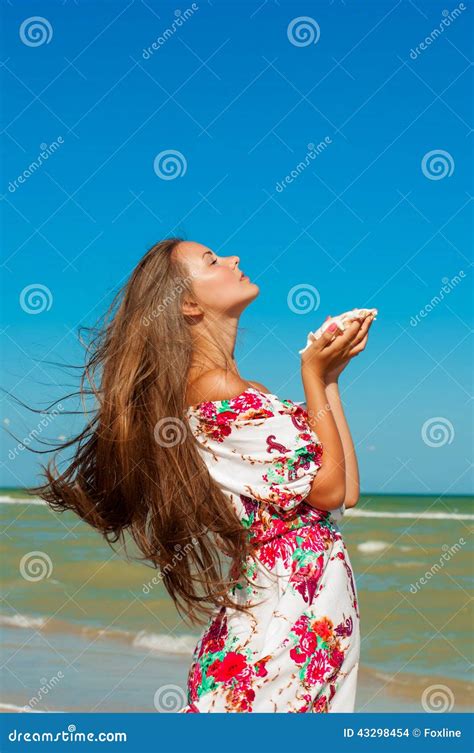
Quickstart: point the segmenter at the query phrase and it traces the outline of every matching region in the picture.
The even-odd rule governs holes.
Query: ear
[[[203,311],[200,305],[195,301],[189,298],[184,298],[182,304],[182,311],[185,316],[197,316],[202,315]]]

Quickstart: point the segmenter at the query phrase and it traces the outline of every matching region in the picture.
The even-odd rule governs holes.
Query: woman
[[[61,473],[52,461],[45,469],[46,483],[35,490],[56,510],[71,509],[100,531],[109,542],[133,540],[144,559],[160,570],[163,582],[180,612],[194,624],[207,618],[207,625],[196,647],[188,681],[188,702],[181,712],[320,712],[353,711],[360,644],[357,596],[348,555],[335,520],[344,508],[355,505],[360,491],[355,452],[339,398],[337,378],[350,359],[365,348],[372,318],[350,324],[343,333],[332,327],[302,355],[301,371],[307,410],[240,376],[233,354],[240,314],[260,291],[239,268],[239,257],[220,257],[203,245],[170,237],[151,248],[136,267],[91,346],[80,392],[96,395],[98,408],[82,433],[58,449],[77,444],[75,457]]]

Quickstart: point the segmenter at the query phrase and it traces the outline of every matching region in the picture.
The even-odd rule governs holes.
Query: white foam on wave
[[[18,504],[41,505],[45,505],[46,503],[45,501],[39,498],[35,497],[14,497],[7,495],[0,495],[0,504]]]
[[[66,633],[75,632],[94,639],[108,639],[116,641],[123,641],[136,648],[163,654],[186,655],[192,654],[196,645],[198,637],[190,634],[179,635],[152,633],[144,630],[136,633],[121,629],[114,629],[102,628],[90,625],[80,625],[49,619],[43,616],[36,617],[23,615],[18,613],[13,615],[0,614],[0,626],[15,628],[25,628],[35,630],[47,629]]]
[[[390,546],[390,542],[380,541],[367,541],[357,545],[357,549],[361,552],[366,554],[371,553],[382,551]]]
[[[44,626],[46,622],[46,617],[32,617],[19,614],[14,615],[0,615],[0,625],[3,625],[11,627],[30,628],[40,628]]]
[[[14,704],[6,703],[0,701],[0,710],[7,712],[30,713],[46,713],[39,710],[34,710],[26,706],[22,707]]]
[[[346,509],[344,516],[351,517],[364,517],[387,518],[425,519],[436,520],[474,520],[474,514],[442,512],[403,512],[381,511],[359,510],[355,508]]]
[[[163,634],[148,633],[145,631],[140,631],[134,639],[132,645],[138,648],[143,648],[156,651],[160,653],[188,654],[192,653],[196,645],[197,641],[196,637],[191,635],[174,636]]]

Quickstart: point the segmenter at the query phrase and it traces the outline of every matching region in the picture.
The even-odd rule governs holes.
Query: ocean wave
[[[384,511],[350,508],[344,512],[344,517],[359,517],[413,519],[444,520],[474,520],[474,514],[450,512],[431,511],[414,512]],[[46,502],[40,498],[27,496],[23,497],[15,497],[8,495],[0,495],[0,504],[22,504],[46,506]]]
[[[189,654],[193,652],[198,639],[191,635],[177,636],[171,636],[164,634],[147,633],[146,631],[140,631],[133,640],[132,646],[165,653]]]
[[[26,706],[19,706],[14,704],[6,703],[0,701],[0,711],[15,713],[15,712],[20,713],[45,713],[45,711],[41,710],[34,710]],[[47,710],[46,713],[49,713]]]
[[[11,627],[30,628],[41,629],[46,623],[46,617],[31,617],[19,614],[14,615],[0,615],[0,625]]]
[[[45,505],[46,503],[45,501],[37,497],[31,497],[27,496],[23,497],[13,497],[9,495],[0,495],[0,503],[7,504],[20,504],[41,505]]]
[[[361,552],[365,554],[378,552],[382,551],[390,546],[390,542],[380,541],[367,541],[361,543],[357,545],[357,549]]]
[[[30,629],[43,632],[61,632],[67,634],[77,634],[94,642],[101,639],[108,639],[128,644],[132,647],[167,655],[172,654],[186,656],[192,654],[199,637],[191,634],[176,635],[155,633],[143,630],[136,632],[120,629],[111,629],[68,622],[42,616],[31,616],[18,614],[11,615],[0,614],[0,625],[9,628],[15,628]]]
[[[474,515],[465,513],[433,512],[406,512],[384,511],[359,510],[355,508],[350,508],[344,512],[344,517],[365,517],[388,518],[424,519],[437,520],[474,520]]]

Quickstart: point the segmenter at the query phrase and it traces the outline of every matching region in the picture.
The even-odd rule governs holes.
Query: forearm
[[[321,509],[334,509],[341,506],[345,498],[345,464],[344,449],[332,409],[326,394],[326,386],[324,380],[310,371],[302,368],[302,377],[309,424],[318,437],[323,447],[323,460],[321,468],[315,478],[312,487],[308,500],[313,505]]]
[[[359,498],[360,490],[360,481],[358,463],[354,445],[341,400],[337,381],[332,381],[327,383],[325,388],[327,401],[331,408],[343,448],[345,463],[345,494],[344,503],[346,508],[355,506]]]

